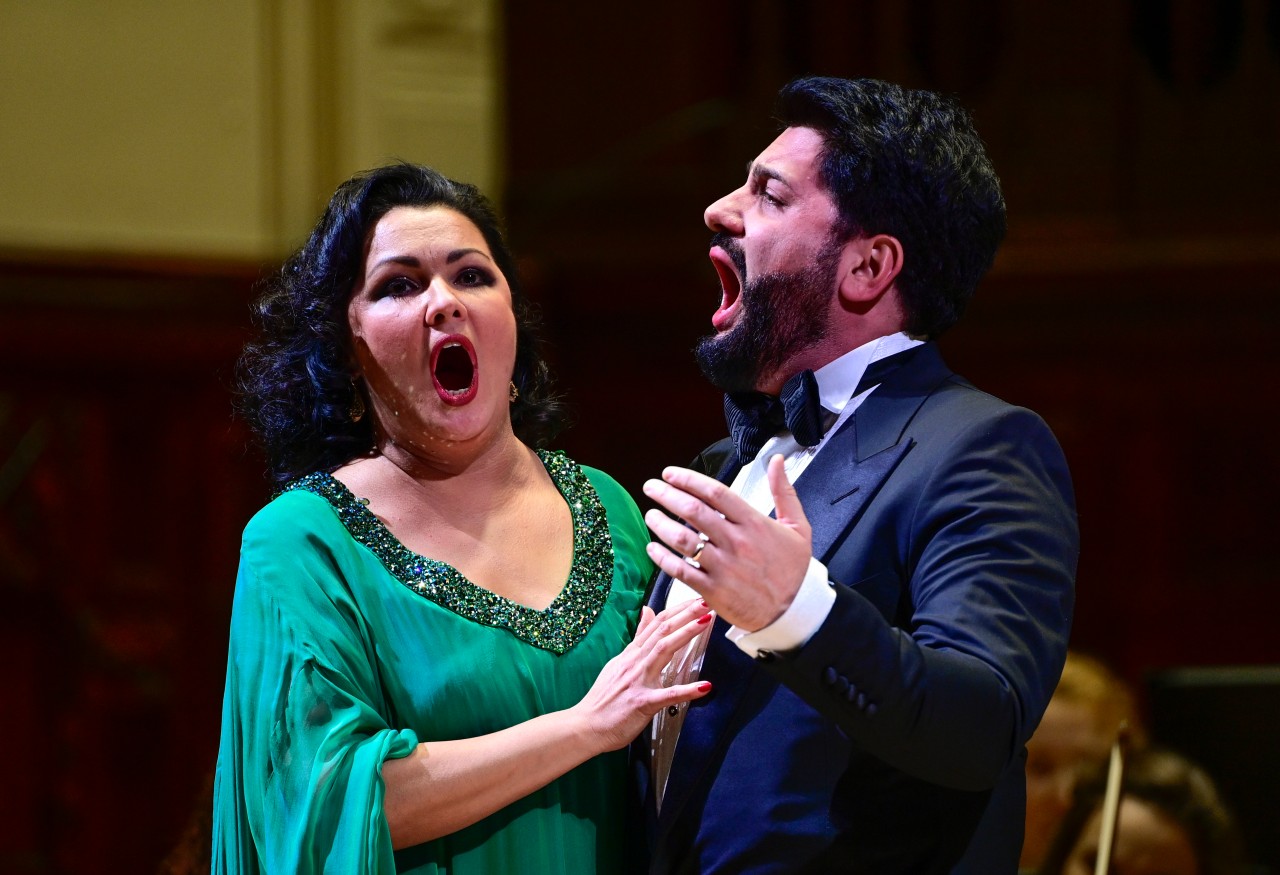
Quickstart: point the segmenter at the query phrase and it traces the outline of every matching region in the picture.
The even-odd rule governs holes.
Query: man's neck
[[[834,379],[842,381],[836,374],[849,374],[853,377],[850,386],[856,385],[866,367],[872,362],[920,344],[921,340],[912,338],[904,332],[898,331],[870,338],[857,345],[818,355],[799,357],[787,363],[785,370],[780,370],[758,385],[757,390],[765,394],[777,396],[788,379],[805,370],[813,370],[821,388],[824,382],[830,383]],[[827,393],[824,389],[824,400]]]

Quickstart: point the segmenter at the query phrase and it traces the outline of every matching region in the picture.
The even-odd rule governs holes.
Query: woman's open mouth
[[[447,404],[456,406],[468,403],[475,397],[478,386],[478,376],[474,348],[466,336],[454,335],[442,339],[433,349],[431,355],[431,374],[434,385],[441,399]]]

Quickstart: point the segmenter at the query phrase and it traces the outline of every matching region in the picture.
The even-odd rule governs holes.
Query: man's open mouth
[[[722,288],[722,298],[718,308],[712,317],[712,324],[719,331],[727,330],[735,321],[741,298],[742,284],[742,276],[745,272],[745,259],[741,249],[734,240],[722,240],[718,234],[717,239],[713,239],[709,257],[719,277]]]

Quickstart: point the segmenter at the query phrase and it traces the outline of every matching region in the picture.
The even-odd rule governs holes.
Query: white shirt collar
[[[840,415],[848,404],[864,374],[871,363],[922,344],[924,341],[909,337],[906,333],[900,332],[877,338],[844,354],[815,371],[814,375],[819,388],[819,395],[823,408]]]

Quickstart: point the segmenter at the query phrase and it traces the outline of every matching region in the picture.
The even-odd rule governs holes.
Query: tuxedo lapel
[[[884,482],[915,444],[906,434],[907,427],[930,393],[951,375],[933,344],[925,344],[904,355],[903,364],[886,374],[875,390],[829,440],[794,484],[812,529],[813,556],[825,562],[830,552],[856,520]]]
[[[812,555],[820,561],[827,561],[828,553],[852,524],[888,476],[915,444],[907,438],[892,446],[884,449],[861,462],[850,451],[857,440],[851,429],[842,429],[840,437],[848,437],[823,449],[795,483],[795,488],[812,530]]]
[[[926,344],[890,373],[847,423],[830,440],[795,484],[814,531],[814,555],[821,559],[835,544],[914,444],[904,433],[909,422],[932,389],[951,375],[931,344]],[[729,625],[717,617],[710,638],[700,677],[714,684],[711,694],[693,702],[682,728],[656,827],[659,847],[701,785],[716,779],[707,772],[715,767],[733,736],[733,729],[765,705],[779,684],[772,674],[757,669],[754,661],[723,636]],[[731,485],[740,468],[731,441],[723,441],[700,456],[694,466]],[[672,580],[663,573],[658,578],[650,604],[657,610],[665,602]],[[653,812],[650,792],[649,816]]]
[[[720,482],[726,485],[731,485],[742,466],[738,459],[731,440],[723,440],[698,456],[698,462],[702,467],[702,472],[714,477]]]
[[[852,429],[855,433],[853,453],[859,463],[898,443],[924,401],[943,383],[955,376],[946,365],[934,343],[927,343],[910,351],[910,356],[902,366],[891,372],[867,399],[840,432]]]

